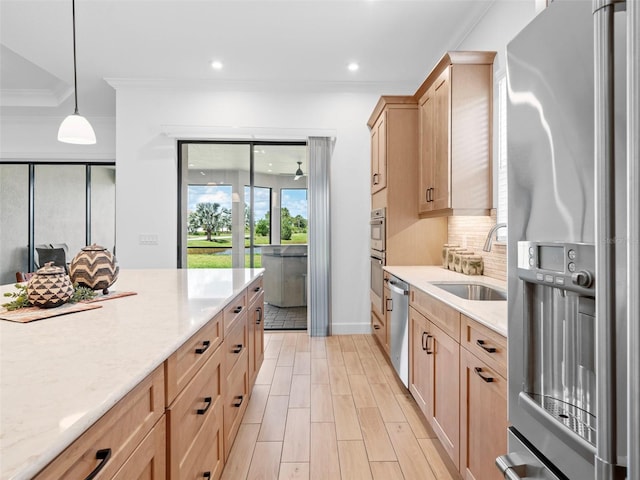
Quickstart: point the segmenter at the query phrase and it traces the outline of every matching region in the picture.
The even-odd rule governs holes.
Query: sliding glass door
[[[179,141],[179,189],[180,193],[179,266],[190,268],[234,268],[257,267],[265,268],[265,300],[268,305],[266,321],[278,328],[306,328],[307,274],[307,152],[305,143],[235,142],[197,142]],[[278,312],[271,323],[269,313]]]

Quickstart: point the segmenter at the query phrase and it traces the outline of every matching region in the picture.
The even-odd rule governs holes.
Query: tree
[[[290,240],[292,236],[293,228],[293,220],[287,207],[281,207],[281,240]]]
[[[270,229],[270,215],[268,211],[264,217],[257,222],[255,228],[255,234],[262,236],[268,236]]]
[[[307,227],[307,220],[303,217],[300,215],[295,215],[297,216],[293,218],[293,224],[299,232],[305,232]]]
[[[191,234],[196,234],[198,230],[200,227],[200,222],[198,216],[196,212],[189,212],[188,216],[187,225],[188,233]]]
[[[206,202],[197,204],[195,213],[200,227],[205,231],[207,236],[206,241],[212,241],[212,234],[220,229],[220,219],[222,212],[220,210],[220,204],[216,203]]]

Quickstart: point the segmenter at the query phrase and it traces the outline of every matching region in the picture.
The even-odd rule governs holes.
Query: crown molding
[[[374,93],[378,94],[382,91],[391,94],[395,93],[399,94],[414,90],[416,82],[374,82],[340,81],[260,81],[234,80],[191,79],[147,78],[103,78],[107,83],[116,90],[123,89],[185,89],[239,91],[260,91],[294,93],[333,92],[356,93]]]

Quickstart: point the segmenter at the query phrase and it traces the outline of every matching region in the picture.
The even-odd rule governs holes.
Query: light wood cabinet
[[[383,113],[371,128],[371,193],[373,194],[385,188],[386,188],[387,169],[386,152],[386,114]]]
[[[172,480],[202,478],[219,479],[247,406],[248,398],[264,356],[263,302],[262,277],[260,276],[181,346],[36,476],[37,480],[86,478],[95,472],[95,479],[137,480]]]
[[[198,372],[167,409],[167,419],[169,435],[168,447],[170,479],[187,479],[189,472],[195,469],[212,472],[211,480],[215,480],[220,475],[224,461],[222,446],[223,417],[222,419],[224,377],[224,349],[218,347]],[[219,449],[213,453],[213,459],[204,456],[209,463],[200,463],[205,459],[200,454],[204,438],[213,435],[215,441],[207,443],[209,448],[215,446]]]
[[[460,215],[488,215],[492,205],[492,169],[491,162],[492,140],[492,124],[493,60],[496,52],[447,52],[414,95],[419,106],[419,157],[417,206],[421,217]]]
[[[459,408],[460,402],[458,369],[459,371],[459,343],[442,330],[412,306],[409,310],[410,346],[410,390],[419,406],[455,465],[459,463]]]
[[[56,479],[72,479],[85,478],[95,471],[101,479],[113,478],[130,457],[133,461],[126,471],[135,471],[133,464],[138,465],[151,462],[157,464],[158,470],[153,479],[165,479],[165,463],[157,461],[164,458],[164,429],[157,430],[154,435],[162,437],[161,441],[151,440],[136,457],[132,456],[155,425],[164,418],[164,373],[161,365],[113,407],[36,476],[37,480]]]
[[[459,470],[465,480],[499,480],[503,478],[495,466],[495,459],[507,453],[507,384],[505,378],[494,369],[464,348],[462,348],[460,358],[461,397],[460,424],[460,435],[461,441]]]
[[[465,480],[497,480],[501,478],[494,464],[495,458],[506,453],[507,445],[507,389],[506,376],[507,342],[505,337],[441,302],[423,291],[410,287],[409,329],[409,390],[447,452]]]
[[[372,332],[380,345],[388,356],[390,353],[388,347],[389,344],[387,338],[387,325],[383,316],[382,319],[377,310],[372,308],[371,313],[371,322]]]

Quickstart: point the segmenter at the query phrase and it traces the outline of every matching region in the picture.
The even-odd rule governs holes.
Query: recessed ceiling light
[[[354,62],[350,62],[347,67],[349,71],[354,72],[358,70],[359,68],[359,67],[358,63]]]
[[[211,67],[216,70],[220,70],[224,67],[223,66],[222,62],[218,61],[212,61],[211,63]]]

